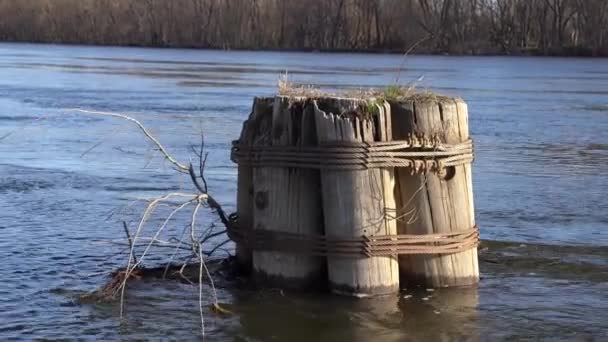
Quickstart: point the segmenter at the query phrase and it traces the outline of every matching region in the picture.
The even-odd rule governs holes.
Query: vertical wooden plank
[[[396,168],[396,180],[399,197],[397,197],[397,217],[398,233],[403,234],[428,234],[428,223],[432,224],[432,217],[426,185],[427,178],[424,173],[417,173],[409,168]],[[415,113],[416,105],[412,100],[396,103],[391,103],[392,109],[393,139],[407,139],[420,133]],[[417,256],[401,255],[399,259],[400,267],[400,276],[402,285],[419,284],[424,283],[424,274],[435,273],[437,268],[434,260],[427,262]],[[421,275],[423,279],[418,279]]]
[[[461,141],[464,141],[470,138],[469,126],[468,105],[461,99],[456,99],[455,101],[459,127],[459,132]],[[472,178],[472,164],[466,164],[463,166],[466,179],[466,201],[469,205],[469,213],[468,217],[469,221],[469,226],[474,227],[476,223],[474,205],[474,200]],[[475,279],[479,279],[479,271],[477,250],[476,248],[471,251],[471,263],[470,268],[471,276]]]
[[[470,182],[467,181],[466,166],[457,166],[442,176],[435,173],[413,174],[411,169],[401,169],[396,172],[399,191],[398,207],[402,213],[415,212],[399,221],[398,228],[400,233],[409,234],[427,234],[468,230],[475,224],[471,216],[474,210],[471,198],[472,191]],[[437,137],[444,143],[459,143],[468,139],[468,125],[466,125],[466,110],[460,110],[455,101],[448,99],[425,99],[412,102],[393,103],[393,131],[395,139],[405,139],[412,134],[421,134],[428,138]],[[436,287],[447,286],[469,285],[478,282],[477,251],[473,249],[467,251],[445,255],[424,255],[402,256],[400,269],[403,283]]]
[[[255,207],[254,212],[254,229],[318,235],[323,233],[323,225],[321,203],[319,170],[272,167],[261,167],[254,170]],[[325,258],[271,251],[253,251],[253,265],[257,280],[276,286],[291,288],[307,288],[321,285],[320,279],[325,269]],[[317,144],[313,114],[304,110],[304,100],[297,100],[280,96],[275,98],[272,119],[272,128],[265,142],[277,146],[297,146]]]
[[[272,109],[274,98],[255,98],[251,114],[248,119],[244,122],[242,131],[239,139],[240,143],[249,146],[258,143],[256,140],[260,140],[260,136],[268,129],[263,128],[268,127],[272,117]],[[237,190],[237,212],[239,215],[239,223],[240,229],[247,230],[253,229],[253,208],[254,204],[253,197],[253,167],[246,165],[238,165]],[[252,255],[250,250],[242,244],[236,244],[236,258],[239,271],[245,274],[249,274],[252,266]]]
[[[321,177],[325,226],[325,234],[331,238],[348,238],[378,235],[396,235],[396,221],[387,219],[385,207],[394,207],[394,199],[391,184],[392,170],[370,169],[368,170],[321,170]],[[397,256],[348,258],[328,256],[328,273],[330,289],[335,293],[360,297],[393,293],[398,291],[399,284]],[[372,141],[376,139],[386,138],[388,133],[381,125],[387,122],[387,114],[383,108],[379,108],[379,117],[376,121],[380,127],[374,127],[372,120],[363,116],[359,109],[360,101],[349,99],[321,99],[315,102],[315,120],[319,143],[335,141],[358,142]]]

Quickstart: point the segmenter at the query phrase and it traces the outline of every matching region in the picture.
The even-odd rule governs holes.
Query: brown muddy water
[[[191,191],[189,181],[173,172],[133,128],[116,119],[73,115],[64,110],[73,107],[128,113],[145,122],[180,160],[187,160],[202,126],[210,153],[207,177],[212,191],[229,212],[235,208],[236,169],[229,161],[230,141],[237,137],[254,96],[274,94],[278,74],[287,70],[295,81],[335,89],[382,86],[393,83],[401,57],[393,55],[208,51],[0,44],[0,275],[0,339],[199,340],[198,287],[173,281],[145,280],[132,285],[127,294],[125,317],[121,322],[117,303],[82,303],[76,298],[104,283],[110,271],[125,264],[123,249],[103,242],[124,236],[120,220],[136,220],[140,208],[132,207],[108,218],[110,213],[141,197],[150,197],[176,190]],[[409,56],[400,80],[405,83],[420,79],[416,87],[464,97],[470,105],[470,127],[478,149],[474,168],[474,187],[478,222],[485,242],[480,248],[482,280],[477,288],[447,289],[408,289],[396,296],[370,300],[354,300],[320,294],[304,295],[276,289],[258,291],[218,276],[220,301],[235,314],[226,317],[206,313],[208,340],[249,341],[348,341],[555,340],[608,340],[608,59],[591,59]],[[180,232],[187,219],[178,216],[166,234]],[[154,267],[164,256],[159,252],[145,262]],[[204,287],[205,298],[211,298],[211,288]]]

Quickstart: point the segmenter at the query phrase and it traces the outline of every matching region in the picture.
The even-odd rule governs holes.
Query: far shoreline
[[[232,51],[241,52],[275,52],[298,53],[316,53],[339,54],[360,54],[383,55],[404,55],[404,52],[396,49],[326,49],[304,48],[300,49],[290,48],[227,48],[195,46],[163,45],[135,44],[136,43],[124,44],[105,44],[92,42],[88,43],[74,42],[57,42],[35,41],[17,41],[8,40],[4,41],[0,41],[0,44],[31,45],[35,45],[87,47],[122,48],[156,49],[167,50],[190,50],[223,51],[228,52]],[[532,52],[510,53],[509,54],[493,52],[467,53],[452,53],[425,51],[411,52],[407,56],[464,57],[500,57],[531,58],[535,57],[548,58],[563,58],[601,59],[608,58],[608,55],[594,55],[583,53],[550,53]]]

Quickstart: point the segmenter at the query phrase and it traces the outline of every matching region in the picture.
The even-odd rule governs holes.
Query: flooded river
[[[191,144],[197,144],[201,129],[205,132],[209,157],[207,176],[213,194],[231,212],[235,205],[236,169],[229,159],[230,142],[237,137],[255,96],[274,94],[279,74],[287,70],[293,81],[333,89],[385,86],[394,82],[402,57],[398,55],[250,52],[0,44],[0,275],[0,339],[197,339],[200,332],[198,287],[173,281],[141,281],[128,290],[124,319],[120,321],[117,303],[81,303],[77,298],[107,281],[107,272],[125,265],[123,248],[103,242],[124,237],[121,221],[138,219],[137,207],[109,216],[138,198],[157,196],[169,191],[191,191],[188,179],[174,172],[131,125],[114,118],[77,115],[66,110],[76,108],[127,113],[143,121],[180,160],[188,161]],[[478,289],[407,290],[397,296],[373,300],[354,300],[323,295],[303,295],[277,290],[257,291],[218,281],[220,301],[235,314],[226,317],[206,313],[208,340],[237,341],[427,341],[519,339],[608,340],[608,59],[413,56],[407,59],[399,81],[463,98],[469,103],[471,132],[475,142],[474,187],[477,218],[484,242],[480,249],[482,279]],[[177,217],[174,229],[181,230],[188,217]],[[145,263],[152,266],[162,256],[152,257]],[[211,289],[204,287],[205,298],[211,298]]]

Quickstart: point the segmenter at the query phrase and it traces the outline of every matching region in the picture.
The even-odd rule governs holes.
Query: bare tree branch
[[[76,109],[68,109],[68,111],[83,113],[83,114],[96,115],[108,116],[121,118],[127,120],[136,124],[149,140],[153,142],[166,159],[180,170],[183,171],[188,171],[188,167],[183,164],[179,163],[176,159],[171,156],[164,147],[144,126],[141,122],[129,116],[122,114],[118,113],[97,111],[92,111],[75,108]]]

